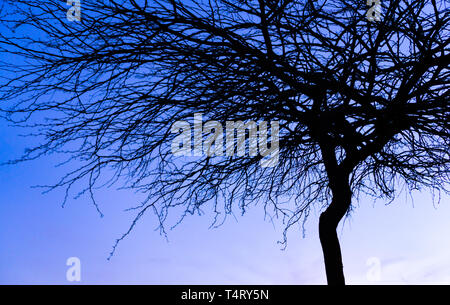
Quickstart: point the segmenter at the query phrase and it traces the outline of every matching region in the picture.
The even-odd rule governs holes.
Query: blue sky
[[[64,172],[55,166],[55,156],[0,169],[0,245],[0,284],[231,284],[325,284],[325,277],[321,251],[316,228],[319,211],[312,212],[306,227],[306,237],[294,230],[290,232],[287,250],[282,251],[277,242],[282,236],[282,223],[264,220],[262,209],[255,207],[242,217],[231,218],[219,229],[210,229],[211,215],[189,217],[180,226],[169,232],[168,241],[157,232],[155,218],[150,214],[142,219],[131,235],[120,244],[116,253],[109,262],[107,258],[116,238],[126,231],[134,215],[123,210],[137,202],[136,194],[110,189],[100,189],[96,196],[105,215],[102,219],[86,197],[69,201],[65,208],[61,208],[62,190],[43,195],[39,189],[30,188],[34,185],[54,182]],[[363,200],[341,227],[340,231],[347,282],[359,284],[398,283],[450,283],[450,262],[449,234],[450,230],[448,197],[443,197],[439,206],[433,206],[430,195],[417,193],[413,195],[413,200],[404,194],[388,207],[382,202],[373,203],[370,199]],[[19,156],[27,144],[27,140],[17,135],[21,132],[2,121],[0,128],[0,157],[2,161]],[[81,262],[81,282],[67,282],[66,277],[66,259],[77,256]],[[366,275],[372,267],[367,260],[373,257],[377,258],[381,266],[380,281],[374,281]]]
[[[168,234],[168,241],[155,230],[157,220],[149,214],[141,220],[133,231],[120,245],[111,260],[107,259],[116,239],[128,229],[135,214],[123,210],[138,203],[139,198],[133,192],[110,189],[97,190],[97,199],[105,216],[101,218],[86,196],[69,201],[65,207],[60,207],[64,194],[62,189],[43,195],[40,190],[30,186],[55,182],[65,171],[54,166],[59,162],[56,155],[34,161],[0,168],[0,284],[326,284],[321,250],[317,232],[318,210],[312,212],[306,226],[306,237],[302,239],[302,232],[290,230],[287,250],[283,251],[277,241],[281,239],[283,226],[279,221],[272,223],[264,219],[263,210],[256,206],[242,217],[231,218],[219,229],[209,229],[213,215],[191,216]],[[339,228],[343,253],[345,275],[349,284],[419,284],[450,283],[450,220],[449,197],[442,197],[439,205],[433,205],[430,194],[416,192],[410,197],[404,193],[393,203],[387,206],[381,201],[375,203],[366,197],[361,200],[352,214]],[[19,137],[20,130],[0,120],[0,162],[18,157],[33,139]],[[68,282],[66,278],[66,259],[77,256],[81,262],[81,283]],[[366,275],[371,271],[373,258],[381,265],[379,281],[374,281]]]

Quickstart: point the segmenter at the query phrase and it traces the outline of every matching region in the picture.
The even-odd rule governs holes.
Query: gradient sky
[[[121,243],[112,259],[106,260],[116,238],[126,231],[134,214],[122,211],[137,202],[136,194],[108,189],[99,190],[97,198],[105,215],[102,219],[86,197],[69,201],[64,209],[61,205],[63,194],[61,189],[45,195],[30,186],[54,182],[64,172],[55,166],[55,156],[36,161],[1,168],[0,173],[0,284],[72,284],[66,280],[66,258],[77,257],[81,260],[81,284],[325,284],[325,276],[317,230],[318,210],[311,214],[306,227],[306,239],[297,231],[290,231],[287,250],[282,251],[277,242],[282,236],[282,225],[264,220],[262,209],[255,207],[242,217],[231,218],[219,229],[209,229],[211,215],[189,217],[180,226],[169,232],[168,241],[154,230],[156,223],[151,214],[143,218],[130,236]],[[363,200],[340,229],[347,283],[450,283],[450,261],[449,234],[450,230],[448,197],[443,197],[439,206],[433,206],[430,196],[418,193],[413,195],[413,200],[405,194],[388,207],[382,202]],[[0,122],[0,161],[17,157],[27,145],[27,140],[18,136],[19,130]],[[372,268],[366,264],[371,256],[377,258],[381,264],[381,282],[368,281],[367,274]]]
[[[150,214],[143,218],[129,236],[120,244],[111,260],[107,260],[115,240],[128,229],[134,214],[123,210],[138,203],[138,197],[130,191],[119,191],[112,189],[102,189],[97,192],[97,199],[105,216],[101,218],[86,196],[69,201],[65,207],[61,207],[64,194],[62,189],[44,195],[32,185],[54,183],[65,171],[55,166],[59,160],[56,155],[34,161],[0,168],[0,284],[74,284],[66,280],[66,259],[77,256],[81,261],[81,282],[76,284],[326,284],[322,254],[317,232],[318,210],[311,214],[306,226],[306,237],[302,238],[302,231],[290,230],[287,250],[283,251],[277,241],[281,239],[283,226],[280,221],[272,223],[265,219],[261,207],[250,209],[246,215],[230,219],[219,229],[209,229],[212,219],[210,214],[189,217],[179,226],[169,232],[168,241],[155,230],[157,220]],[[430,194],[416,192],[411,197],[404,193],[394,203],[387,205],[381,201],[375,203],[370,199],[361,199],[351,216],[339,227],[347,282],[351,284],[417,284],[450,283],[450,212],[449,197],[442,197],[439,205],[433,205]],[[32,139],[19,137],[20,130],[0,120],[0,162],[19,157]],[[372,267],[368,263],[372,257],[381,265],[380,281],[373,281],[367,275]]]

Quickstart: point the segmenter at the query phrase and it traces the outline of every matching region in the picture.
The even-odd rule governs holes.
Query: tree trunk
[[[339,165],[335,150],[337,145],[333,145],[333,138],[329,137],[326,130],[321,129],[320,125],[315,127],[318,130],[313,129],[319,136],[319,144],[325,168],[328,178],[328,186],[332,194],[332,202],[321,215],[319,221],[319,236],[322,247],[328,285],[345,285],[341,250],[336,230],[339,223],[347,212],[351,204],[352,195],[349,178],[352,169],[343,167]],[[323,95],[313,101],[319,106],[325,103],[326,95]]]
[[[332,189],[333,193],[333,200],[329,207],[321,214],[319,222],[319,236],[322,247],[328,285],[345,285],[345,279],[344,275],[341,251],[338,237],[336,229],[340,221],[345,215],[351,203],[351,192],[347,180],[340,180],[339,187]]]

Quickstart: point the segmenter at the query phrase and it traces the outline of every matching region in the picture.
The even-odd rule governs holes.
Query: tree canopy
[[[0,33],[0,52],[21,59],[21,64],[4,62],[0,93],[3,111],[16,124],[32,127],[42,139],[42,144],[29,149],[19,161],[33,159],[48,153],[64,153],[82,165],[51,187],[65,187],[68,193],[78,183],[83,183],[94,201],[93,188],[105,176],[110,176],[111,182],[143,192],[147,199],[136,207],[137,216],[130,229],[146,211],[154,210],[162,226],[170,210],[181,210],[181,220],[187,215],[201,212],[207,207],[216,213],[215,224],[220,224],[236,205],[244,212],[250,206],[259,204],[271,215],[283,217],[287,229],[303,222],[313,205],[325,209],[321,236],[329,280],[332,262],[327,261],[327,235],[333,236],[332,250],[341,261],[335,228],[361,194],[393,199],[402,185],[414,190],[423,187],[445,191],[449,180],[449,62],[449,2],[442,0],[405,1],[381,0],[381,20],[367,20],[366,13],[369,8],[363,0],[239,0],[81,1],[81,21],[68,21],[65,16],[69,6],[58,0],[16,0],[5,3],[2,23],[10,30]],[[193,127],[195,114],[215,123],[201,129],[203,138],[216,145],[231,134],[217,138],[217,126],[226,126],[227,122],[258,122],[257,136],[267,136],[277,154],[276,164],[261,166],[264,156],[251,153],[251,127],[246,132],[249,153],[185,156],[174,155],[171,146],[181,125],[173,127],[176,122],[187,122]],[[272,130],[264,134],[261,121]]]

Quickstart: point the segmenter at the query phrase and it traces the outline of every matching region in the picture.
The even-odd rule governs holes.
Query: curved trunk
[[[325,130],[320,129],[320,125],[316,131],[319,136],[319,144],[325,168],[328,178],[328,186],[332,193],[332,202],[321,215],[319,221],[319,236],[323,252],[328,285],[345,285],[345,279],[343,269],[342,256],[339,241],[336,230],[339,223],[347,212],[351,204],[352,194],[349,179],[352,169],[339,164],[336,155],[336,145],[333,144],[333,138],[329,137]],[[315,104],[320,105],[325,102],[326,97],[323,96],[314,100]]]
[[[333,200],[329,207],[321,214],[319,222],[319,236],[322,247],[328,285],[345,285],[345,279],[344,275],[341,251],[338,237],[336,229],[340,221],[345,215],[351,203],[351,192],[348,183],[345,186],[346,180],[340,182],[340,187],[333,190]]]

